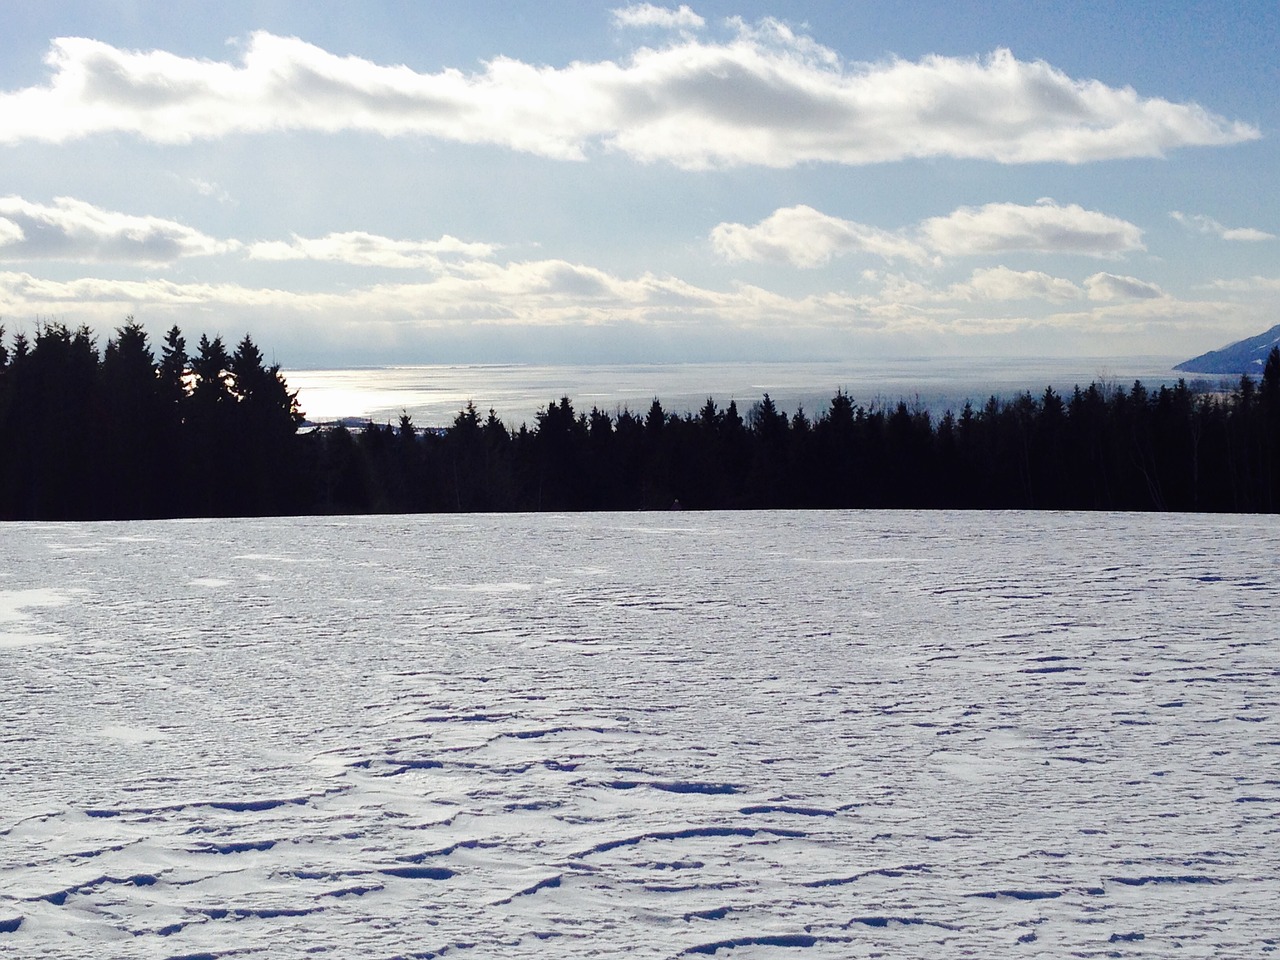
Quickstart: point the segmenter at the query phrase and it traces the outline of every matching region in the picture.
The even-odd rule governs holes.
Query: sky
[[[108,0],[2,0],[0,13],[0,318],[10,337],[45,323],[88,324],[104,338],[132,315],[158,340],[171,325],[235,342],[248,331],[270,359],[288,368],[414,363],[576,363],[873,359],[879,357],[1189,357],[1280,323],[1280,96],[1280,6],[1275,0],[838,2],[648,4],[233,0],[212,4]]]

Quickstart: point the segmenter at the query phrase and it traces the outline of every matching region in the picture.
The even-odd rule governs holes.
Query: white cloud
[[[55,198],[52,205],[34,203],[15,196],[0,197],[0,261],[60,260],[85,262],[118,261],[146,265],[166,264],[183,257],[221,254],[237,248],[236,242],[220,241],[175,221],[150,216],[140,217],[102,209],[86,202],[66,197]]]
[[[501,327],[597,327],[624,324],[697,328],[709,326],[740,332],[778,327],[890,325],[895,321],[874,299],[827,293],[792,298],[745,283],[724,291],[698,287],[677,278],[646,273],[636,278],[623,278],[591,266],[555,259],[502,264],[475,260],[421,282],[380,284],[339,291],[294,291],[230,284],[186,283],[163,279],[127,280],[88,277],[63,281],[14,272],[0,273],[0,316],[35,316],[55,314],[69,321],[111,325],[130,312],[158,325],[208,313],[224,323],[241,316],[255,324],[288,331],[297,326],[318,332],[344,329],[348,337],[360,338],[359,329],[402,324],[414,329]]]
[[[879,286],[878,299],[885,304],[929,305],[933,311],[956,312],[961,304],[984,303],[992,304],[1021,301],[1060,302],[1082,300],[1086,292],[1071,281],[1037,271],[1017,271],[1004,266],[975,269],[968,279],[945,286],[937,286],[898,274],[879,274],[871,270],[864,275],[864,279]]]
[[[212,198],[225,205],[235,203],[229,192],[216,183],[198,178],[191,178],[187,181],[196,191],[199,195]]]
[[[1053,299],[1080,301],[1067,281],[1033,272],[978,270],[967,280],[937,289],[900,276],[864,275],[867,293],[831,292],[789,296],[744,283],[717,290],[650,273],[628,278],[579,263],[553,259],[502,264],[484,260],[462,261],[452,271],[415,282],[383,284],[341,290],[299,291],[224,284],[86,277],[57,281],[17,272],[0,273],[0,315],[12,318],[51,316],[108,330],[133,313],[157,335],[171,324],[214,332],[249,329],[287,364],[298,356],[411,355],[425,343],[482,344],[516,354],[554,339],[563,344],[581,343],[592,329],[601,345],[644,328],[653,331],[653,343],[680,343],[777,344],[782,337],[811,356],[814,343],[864,355],[868,349],[990,352],[1028,348],[1088,352],[1102,333],[1131,353],[1167,354],[1177,349],[1170,334],[1214,328],[1241,336],[1274,320],[1276,285],[1250,299],[1188,301],[1166,296],[1136,279],[1099,273],[1085,282],[1091,302],[1074,309],[1054,309]],[[1041,290],[1047,303],[1029,304]]]
[[[1255,333],[1269,317],[1265,305],[1253,304],[1244,307],[1213,301],[1179,300],[1171,296],[1095,304],[1083,310],[1049,314],[1040,323],[1045,327],[1069,332],[1076,337],[1105,336],[1125,345],[1133,353],[1147,352],[1155,355],[1182,352],[1184,357],[1198,351],[1188,346],[1180,349],[1170,334],[1191,333],[1197,338],[1187,343],[1202,342],[1206,330],[1221,330],[1221,342]],[[1087,339],[1078,341],[1081,347],[1096,346],[1096,341]],[[1226,310],[1231,310],[1231,318],[1223,318]]]
[[[658,28],[672,30],[692,30],[701,29],[705,24],[705,20],[685,4],[674,10],[649,3],[642,3],[611,10],[615,24],[621,27],[646,28]]]
[[[334,320],[344,316],[378,316],[433,325],[454,323],[531,325],[598,324],[624,319],[653,322],[665,318],[685,320],[732,305],[742,297],[697,288],[678,280],[647,275],[629,281],[590,266],[555,259],[503,264],[477,260],[421,282],[379,284],[342,291],[299,291],[249,287],[232,283],[219,284],[180,282],[165,279],[127,280],[88,277],[63,281],[14,272],[0,273],[0,313],[7,315],[76,314],[104,307],[121,315],[148,307],[259,308]]]
[[[473,74],[450,68],[433,74],[331,53],[298,39],[254,33],[239,63],[188,59],[164,51],[130,52],[85,37],[56,39],[46,59],[53,73],[47,85],[0,94],[0,142],[63,141],[104,132],[126,132],[162,144],[278,130],[369,131],[387,136],[422,135],[466,143],[486,143],[555,158],[583,159],[594,146],[619,150],[639,159],[695,169],[750,164],[781,168],[812,161],[863,165],[912,157],[964,157],[1003,162],[1085,162],[1119,157],[1158,156],[1179,146],[1231,144],[1260,137],[1256,127],[1214,115],[1199,106],[1140,96],[1133,90],[1070,77],[1046,63],[1020,61],[1005,49],[981,59],[930,56],[920,60],[844,65],[834,52],[770,19],[752,27],[737,22],[735,37],[720,43],[683,37],[661,49],[641,48],[624,61],[575,62],[559,69],[498,57]]]
[[[1036,204],[992,203],[979,207],[962,207],[944,217],[929,218],[921,224],[921,233],[931,248],[944,255],[968,255],[1020,251],[1113,257],[1124,253],[1143,250],[1142,231],[1132,223],[1073,204],[1063,206],[1044,198]]]
[[[717,252],[727,260],[758,262],[764,261],[785,262],[804,268],[823,266],[836,255],[854,252],[870,253],[886,259],[925,260],[926,253],[919,245],[901,235],[824,214],[805,204],[788,208],[781,208],[754,226],[735,223],[721,223],[711,230],[710,239]]]
[[[304,238],[294,235],[291,241],[265,241],[252,243],[246,248],[250,259],[273,261],[298,260],[316,260],[379,267],[443,269],[442,257],[481,258],[490,256],[499,248],[494,244],[463,241],[448,235],[429,241],[396,240],[360,231],[329,233],[321,238]]]
[[[66,198],[47,208],[8,197],[0,203],[0,248],[30,243],[26,226],[36,213],[59,224],[57,236],[74,237],[80,223],[95,225],[74,249],[87,259],[124,242],[135,263],[159,263],[151,236],[167,238],[163,251],[242,252],[255,259],[293,259],[423,269],[425,278],[351,288],[287,289],[157,278],[82,277],[66,281],[16,272],[0,273],[0,317],[56,316],[104,328],[132,312],[158,328],[213,318],[232,329],[245,325],[313,350],[319,342],[386,346],[415,342],[417,332],[435,330],[466,339],[487,328],[490,342],[502,342],[502,330],[560,328],[566,338],[586,328],[659,327],[737,338],[807,331],[840,331],[861,336],[921,337],[937,346],[937,336],[1017,335],[1048,327],[1069,331],[1108,330],[1134,336],[1212,314],[1206,306],[1184,303],[1138,278],[1099,272],[1079,284],[1044,272],[992,266],[975,269],[966,279],[936,286],[910,277],[864,271],[859,290],[785,295],[744,282],[717,290],[650,273],[626,278],[587,264],[558,259],[501,262],[492,258],[498,247],[444,236],[436,240],[396,240],[360,231],[253,244],[214,240],[171,221],[117,214]],[[716,236],[726,256],[813,264],[854,249],[892,261],[929,262],[922,229],[890,233],[829,217],[807,206],[783,209],[754,227],[728,225]],[[1258,316],[1271,282],[1253,282],[1257,297],[1234,304],[1234,317]],[[1058,313],[1058,304],[1087,299],[1091,308]],[[124,225],[137,229],[123,241]]]
[[[268,261],[311,260],[377,267],[414,268],[444,271],[462,260],[491,257],[499,248],[497,244],[464,241],[447,234],[435,240],[397,240],[361,231],[337,232],[315,239],[294,235],[290,241],[259,241],[246,244],[236,240],[218,240],[175,221],[154,217],[141,217],[105,210],[83,201],[65,197],[56,198],[52,205],[42,205],[11,196],[0,198],[0,261],[58,260],[72,262],[126,262],[144,266],[167,265],[182,257],[216,255],[241,251],[251,260]]]
[[[1248,278],[1220,279],[1211,282],[1207,287],[1214,289],[1237,293],[1266,292],[1280,292],[1280,277],[1265,277],[1257,275]]]
[[[1253,242],[1275,239],[1275,235],[1255,228],[1226,228],[1213,221],[1213,228],[1223,240]]]
[[[967,283],[953,288],[954,293],[967,299],[991,301],[1043,300],[1048,301],[1068,301],[1082,298],[1085,294],[1078,286],[1068,280],[1037,271],[1016,271],[1004,266],[975,270]]]
[[[1165,298],[1166,294],[1157,285],[1129,276],[1121,276],[1103,272],[1099,272],[1085,279],[1084,283],[1090,300],[1099,301],[1139,300]]]
[[[0,217],[0,257],[3,257],[4,249],[9,246],[15,246],[21,243],[25,238],[25,234],[21,226],[14,221],[4,217]]]
[[[1255,228],[1229,228],[1208,216],[1185,214],[1179,211],[1172,211],[1169,216],[1190,229],[1231,241],[1256,242],[1275,239],[1275,235]]]
[[[725,291],[699,287],[674,277],[648,274],[628,279],[588,265],[552,259],[506,263],[475,260],[423,281],[373,285],[338,291],[297,291],[158,279],[128,280],[86,277],[63,282],[16,272],[0,273],[0,313],[11,315],[107,313],[107,317],[174,308],[221,311],[226,308],[269,311],[325,324],[353,317],[378,317],[385,321],[426,325],[598,326],[621,322],[687,325],[714,323],[735,327],[872,325],[889,329],[900,323],[919,323],[923,317],[955,316],[961,303],[1035,299],[1078,300],[1084,295],[1071,282],[1033,272],[1021,273],[1003,268],[975,271],[969,280],[938,289],[898,275],[869,276],[880,288],[866,295],[832,292],[791,297],[742,282]],[[1136,279],[1099,273],[1086,281],[1091,299],[1121,300],[1164,296]],[[1121,292],[1120,296],[1095,296],[1095,291]]]
[[[911,230],[892,232],[825,214],[804,205],[780,209],[753,226],[723,222],[711,230],[710,239],[717,252],[729,261],[786,262],[798,267],[818,267],[830,261],[834,256],[858,252],[922,263],[934,255],[960,256],[1015,252],[1071,254],[1111,257],[1144,249],[1141,230],[1132,223],[1075,205],[1063,206],[1045,198],[1033,206],[995,202],[979,208],[963,207],[945,216],[929,218]]]

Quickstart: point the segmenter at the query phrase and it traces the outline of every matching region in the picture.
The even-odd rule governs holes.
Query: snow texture
[[[911,512],[431,517],[0,526],[0,955],[19,957],[590,957],[848,958],[882,956],[1260,957],[1280,946],[1280,605],[1277,518],[1145,515],[933,514]]]

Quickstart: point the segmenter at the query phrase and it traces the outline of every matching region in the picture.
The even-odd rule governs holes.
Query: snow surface
[[[20,957],[589,957],[634,957],[1261,956],[1280,946],[1280,587],[1278,518],[1146,515],[938,514],[904,512],[366,518],[0,526],[0,955]]]

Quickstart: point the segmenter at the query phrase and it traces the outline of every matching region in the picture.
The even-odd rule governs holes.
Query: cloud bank
[[[304,238],[294,235],[291,241],[262,241],[249,244],[246,251],[250,259],[269,261],[308,260],[324,261],[374,267],[443,269],[445,258],[483,258],[491,256],[498,248],[495,244],[463,241],[448,235],[433,241],[396,240],[360,231],[330,233],[322,238]]]
[[[982,58],[935,57],[844,65],[833,51],[773,20],[752,25],[733,21],[734,35],[718,43],[682,35],[665,47],[639,49],[621,61],[575,62],[557,69],[499,56],[471,74],[454,68],[432,74],[332,53],[297,38],[254,32],[237,63],[186,58],[164,51],[128,51],[89,38],[56,38],[46,59],[52,74],[47,84],[0,94],[0,142],[43,141],[57,143],[108,132],[128,133],[156,143],[179,144],[237,134],[292,130],[424,136],[470,144],[490,144],[552,158],[581,161],[599,148],[690,169],[754,165],[781,169],[812,161],[855,165],[934,157],[970,158],[1006,163],[1053,162],[1080,163],[1125,157],[1155,157],[1179,147],[1228,144],[1258,138],[1258,128],[1213,114],[1194,103],[1177,103],[1090,80],[1075,79],[1042,61],[1021,61],[1006,49]],[[620,24],[694,26],[695,14],[643,5],[614,12]]]
[[[655,28],[671,30],[697,30],[705,26],[705,20],[685,4],[674,10],[648,3],[641,3],[610,11],[615,23],[618,27],[641,28]]]
[[[822,266],[838,255],[856,252],[871,253],[887,260],[898,259],[922,261],[928,257],[923,246],[903,235],[824,214],[806,205],[780,209],[753,226],[736,223],[721,223],[711,230],[710,239],[717,252],[728,261],[784,262],[803,268]]]
[[[1169,214],[1173,219],[1192,230],[1231,241],[1256,242],[1275,239],[1275,235],[1255,228],[1229,228],[1209,217],[1203,215],[1185,214],[1179,211],[1173,211]]]
[[[804,205],[780,209],[755,225],[722,222],[710,231],[711,244],[728,261],[784,262],[804,269],[824,265],[837,255],[859,252],[874,254],[886,260],[901,259],[921,263],[938,256],[967,256],[1016,252],[1084,255],[1109,258],[1144,249],[1141,228],[1124,220],[1073,204],[1061,205],[1047,198],[1032,205],[992,203],[979,207],[962,207],[945,216],[929,218],[910,230],[892,232],[827,215]]]
[[[1129,276],[1121,276],[1103,272],[1099,272],[1085,279],[1085,285],[1090,300],[1098,301],[1116,301],[1158,299],[1167,296],[1157,285]]]
[[[357,230],[276,241],[216,240],[174,221],[116,213],[64,197],[47,205],[0,197],[0,260],[54,259],[162,264],[185,257],[221,253],[237,259],[310,261],[419,271],[404,282],[335,283],[323,267],[300,275],[316,286],[278,287],[174,278],[91,276],[58,279],[15,270],[0,273],[0,315],[11,320],[53,315],[106,328],[132,313],[157,330],[204,315],[233,330],[252,325],[304,354],[324,342],[334,349],[424,350],[441,336],[468,343],[540,343],[539,337],[613,336],[617,331],[648,329],[658,344],[703,337],[751,344],[794,334],[829,342],[849,334],[882,342],[939,344],[942,337],[969,338],[1057,330],[1072,338],[1102,332],[1155,339],[1165,330],[1216,322],[1229,315],[1242,326],[1274,313],[1276,280],[1218,283],[1214,290],[1260,293],[1253,303],[1182,300],[1142,278],[1104,271],[1074,279],[1000,265],[981,265],[959,281],[930,280],[942,257],[1016,251],[1081,253],[1098,258],[1142,248],[1141,233],[1131,224],[1094,211],[1046,200],[1030,205],[998,203],[963,208],[900,231],[885,231],[829,216],[807,206],[783,208],[753,226],[722,224],[712,236],[726,255],[813,266],[854,250],[873,254],[887,263],[925,264],[924,278],[863,270],[853,289],[785,294],[731,278],[718,287],[649,272],[628,276],[566,259],[503,260],[498,245],[452,238],[399,240]]]
[[[33,318],[52,316],[106,330],[135,315],[157,337],[174,322],[237,336],[246,328],[291,362],[333,363],[333,355],[370,362],[437,362],[445,354],[462,360],[478,349],[513,361],[545,356],[548,343],[565,350],[588,343],[633,358],[670,358],[698,345],[710,359],[728,350],[798,349],[811,359],[816,343],[840,357],[855,346],[859,356],[923,350],[1007,351],[1010,337],[1033,337],[1040,352],[1079,352],[1099,336],[1122,338],[1132,349],[1158,353],[1175,331],[1221,329],[1223,341],[1272,320],[1280,281],[1254,278],[1247,287],[1252,299],[1180,299],[1137,277],[1098,272],[1077,283],[1043,272],[984,266],[954,284],[932,284],[899,275],[865,273],[855,289],[789,294],[738,281],[719,288],[652,273],[626,276],[586,264],[557,259],[509,262],[465,258],[445,261],[446,269],[407,281],[308,289],[156,278],[128,279],[87,275],[60,280],[17,271],[0,271],[0,314],[19,332]]]
[[[1081,289],[1068,280],[1037,271],[1016,271],[1004,266],[975,270],[968,283],[952,289],[953,295],[958,299],[992,302],[1038,300],[1057,302],[1076,300],[1083,296]]]
[[[175,221],[149,216],[135,216],[102,209],[86,202],[66,197],[55,198],[51,206],[34,203],[15,196],[0,197],[0,261],[60,260],[86,262],[124,262],[147,266],[166,264],[183,257],[221,254],[237,249],[239,245],[233,241],[220,241]]]
[[[0,197],[0,262],[55,261],[88,263],[115,262],[149,267],[167,265],[186,257],[239,253],[258,261],[312,260],[373,267],[445,270],[454,262],[491,257],[499,248],[497,244],[464,241],[446,234],[437,240],[398,240],[360,231],[335,232],[319,238],[292,237],[291,241],[245,241],[216,239],[176,221],[150,216],[136,216],[100,208],[87,202],[67,197],[56,198],[51,205],[32,202],[16,196]]]
[[[1036,204],[990,203],[980,207],[962,207],[947,216],[927,219],[921,224],[920,231],[931,248],[945,255],[971,255],[1019,251],[1111,257],[1143,249],[1141,230],[1132,223],[1073,204],[1062,206],[1049,199],[1043,199]]]

